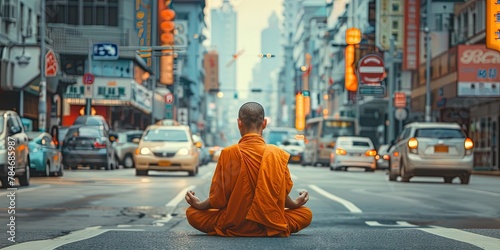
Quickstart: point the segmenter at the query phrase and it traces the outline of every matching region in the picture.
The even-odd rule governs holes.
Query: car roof
[[[38,137],[44,135],[50,136],[51,135],[45,132],[35,131],[28,131],[30,132],[26,132],[26,133],[28,137],[29,138],[33,138]]]
[[[372,140],[368,137],[360,136],[341,136],[337,137],[337,140],[351,140],[358,139],[367,140],[371,141]]]
[[[18,114],[14,111],[10,110],[0,110],[0,116],[2,116],[8,113],[13,113]]]
[[[405,125],[405,128],[409,127],[422,128],[454,128],[461,129],[461,127],[459,124],[455,123],[436,122],[416,122]]]
[[[177,125],[173,126],[157,125],[149,125],[146,129],[146,130],[157,129],[165,129],[180,130],[184,130],[188,131],[191,129],[186,125]]]

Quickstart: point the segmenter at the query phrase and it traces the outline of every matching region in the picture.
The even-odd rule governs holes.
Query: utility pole
[[[159,72],[157,69],[157,58],[154,54],[154,50],[152,50],[151,53],[151,67],[153,71],[151,90],[152,90],[152,97],[151,120],[151,124],[155,124],[155,107],[154,109],[155,103],[155,95],[157,80],[157,76],[158,76],[157,72]],[[158,14],[157,1],[153,0],[154,1],[150,1],[151,19],[151,27],[152,31],[151,36],[151,44],[150,44],[152,47],[157,46],[158,41],[157,43],[158,37],[157,39],[158,29]]]
[[[431,90],[430,86],[431,80],[431,72],[430,74],[431,66],[431,62],[432,58],[431,51],[431,44],[430,27],[431,5],[431,0],[427,0],[426,3],[426,25],[425,29],[426,37],[426,94],[425,117],[425,121],[427,122],[431,122]]]
[[[92,56],[93,50],[92,41],[93,40],[89,39],[88,59],[88,73],[91,74],[92,74]],[[90,98],[86,98],[86,102],[85,115],[91,115],[92,101],[92,99]],[[93,89],[93,86],[92,87]]]
[[[40,46],[40,68],[39,101],[39,108],[38,106],[39,114],[39,121],[38,128],[39,126],[39,131],[44,132],[46,131],[47,104],[46,101],[47,89],[46,91],[45,62],[45,54],[46,56],[45,47],[45,37],[46,29],[45,24],[46,26],[45,15],[45,0],[41,0],[41,4],[40,9],[41,13],[40,24],[40,35],[41,39]]]
[[[389,123],[387,127],[388,131],[387,136],[388,142],[390,142],[395,139],[395,125],[394,112],[395,112],[393,99],[395,86],[394,82],[394,78],[395,74],[394,75],[395,66],[394,68],[395,58],[394,59],[395,49],[394,38],[395,37],[391,36],[390,41],[390,49],[389,51],[390,55],[389,56],[390,60],[389,65],[389,72],[387,76],[388,97],[389,97],[388,104],[388,108],[387,112],[388,116],[388,121]]]

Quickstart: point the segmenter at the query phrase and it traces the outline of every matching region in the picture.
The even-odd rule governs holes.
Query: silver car
[[[472,140],[466,136],[460,125],[453,123],[412,123],[405,126],[402,132],[392,144],[390,151],[391,155],[390,162],[389,181],[396,181],[399,175],[402,182],[408,182],[413,176],[428,176],[443,177],[446,184],[451,182],[455,177],[459,177],[462,184],[468,184],[473,167],[473,149],[474,145]]]
[[[364,168],[365,171],[372,172],[375,170],[376,166],[375,157],[377,153],[372,142],[370,138],[366,137],[348,136],[341,136],[336,139],[334,147],[330,157],[330,170],[337,170],[341,169],[346,170],[351,167],[358,168]]]
[[[138,142],[134,142],[134,139],[139,139],[139,141],[142,136],[143,132],[142,130],[134,130],[128,131],[123,132],[113,133],[117,137],[113,144],[115,151],[116,157],[119,163],[125,167],[123,168],[134,168],[135,164],[133,158],[134,153],[138,146]]]

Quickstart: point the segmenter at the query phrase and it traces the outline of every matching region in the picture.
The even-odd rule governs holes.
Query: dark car
[[[110,129],[104,117],[99,115],[84,115],[77,117],[77,118],[73,124],[74,125],[79,125],[98,126],[103,126],[105,130],[105,131],[109,132]]]
[[[64,139],[62,147],[63,161],[63,165],[72,169],[77,169],[78,165],[86,166],[87,164],[92,169],[96,168],[99,169],[103,167],[108,170],[117,168],[115,157],[114,150],[107,131],[101,126],[74,125],[69,128]]]

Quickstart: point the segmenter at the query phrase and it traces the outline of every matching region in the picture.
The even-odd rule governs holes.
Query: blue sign
[[[96,60],[114,60],[118,59],[119,55],[118,46],[117,44],[109,43],[98,43],[93,45],[93,59]]]
[[[385,91],[385,87],[381,85],[362,85],[360,86],[359,87],[359,94],[363,96],[364,96],[385,97],[386,93]]]

